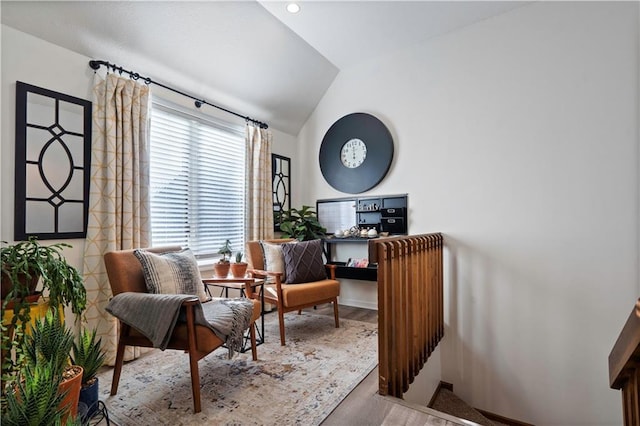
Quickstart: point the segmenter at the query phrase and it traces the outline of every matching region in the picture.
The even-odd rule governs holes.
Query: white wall
[[[0,191],[2,222],[0,232],[2,241],[13,241],[14,214],[15,134],[15,98],[16,80],[55,91],[90,100],[93,75],[93,71],[88,67],[88,58],[13,29],[2,24],[1,31],[2,62],[1,75],[1,100],[2,104],[0,157],[2,177]],[[65,254],[70,263],[82,270],[82,255],[84,248],[84,240],[78,239],[63,240],[72,245],[72,249],[65,249]],[[47,244],[60,242],[60,240],[50,240]]]
[[[477,407],[539,425],[621,425],[621,394],[608,388],[607,356],[640,292],[639,265],[638,3],[580,2],[538,2],[421,44],[404,48],[394,54],[341,72],[298,136],[306,172],[305,202],[344,195],[327,186],[318,168],[318,147],[327,128],[343,115],[358,111],[372,113],[388,125],[394,138],[396,151],[390,174],[370,194],[409,193],[409,225],[411,234],[443,231],[447,248],[445,271],[446,336],[441,347],[442,379],[452,383],[456,392]]]
[[[2,202],[1,211],[0,238],[4,241],[13,241],[14,195],[15,117],[15,82],[20,81],[86,99],[91,100],[91,90],[94,72],[88,66],[89,58],[3,25],[1,29],[1,112],[1,143],[0,147],[1,177],[0,198]],[[295,137],[275,129],[271,129],[273,133],[273,152],[292,158],[294,170],[298,167],[296,155],[297,141]],[[84,239],[64,240],[74,247],[65,251],[68,260],[81,271],[84,246]],[[195,109],[192,102],[185,98],[171,93],[157,86],[151,86],[153,94]],[[244,123],[243,119],[238,119],[209,107],[203,107],[201,112],[213,115],[228,121]],[[144,70],[135,69],[135,64],[130,64],[131,68],[144,75]],[[171,85],[180,88],[180,81],[171,81]],[[60,242],[52,239],[45,244]],[[207,93],[198,93],[204,97],[207,98]]]

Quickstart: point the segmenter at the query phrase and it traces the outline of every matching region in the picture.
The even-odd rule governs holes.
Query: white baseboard
[[[367,301],[352,299],[347,299],[339,296],[339,305],[343,305],[348,306],[369,309],[378,311],[377,303]]]

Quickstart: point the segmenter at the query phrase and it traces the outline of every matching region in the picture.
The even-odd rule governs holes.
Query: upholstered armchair
[[[276,240],[251,241],[246,244],[246,254],[249,267],[248,271],[252,276],[268,280],[263,290],[265,302],[276,305],[278,314],[281,345],[285,345],[284,313],[295,311],[300,313],[301,309],[327,303],[333,303],[335,327],[339,329],[339,320],[337,299],[340,293],[340,283],[335,278],[335,265],[323,265],[321,241],[317,240],[297,243],[292,239],[280,239]],[[258,298],[254,293],[247,292],[250,297]],[[313,250],[312,259],[306,255]],[[320,265],[321,274],[318,270],[318,261]],[[309,273],[309,269],[315,270]]]
[[[179,301],[180,316],[187,319],[177,321],[173,329],[162,344],[162,349],[172,349],[185,351],[189,355],[194,412],[201,412],[200,389],[200,380],[198,368],[198,361],[225,343],[212,329],[198,322],[198,313],[202,312],[202,305],[215,305],[214,301],[202,303],[200,296],[153,294],[148,292],[142,264],[131,249],[106,253],[104,259],[110,284],[114,297],[107,308],[111,312],[110,308],[118,295],[135,296],[140,310],[145,308],[142,304],[156,302],[150,299],[165,299],[175,296],[184,299]],[[123,363],[125,346],[158,347],[157,343],[145,334],[141,327],[124,321],[119,317],[120,332],[110,395],[116,395]],[[250,327],[251,347],[253,360],[257,360],[256,343],[254,321],[260,316],[261,308],[259,301],[253,300]],[[180,251],[182,247],[146,248],[146,252],[161,254]],[[203,287],[202,282],[193,284]]]

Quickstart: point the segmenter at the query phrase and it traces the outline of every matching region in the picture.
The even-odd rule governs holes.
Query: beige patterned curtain
[[[271,153],[272,136],[271,132],[248,123],[246,129],[247,161],[247,241],[273,238],[273,209]]]
[[[96,328],[107,353],[107,365],[114,365],[118,334],[118,322],[104,309],[112,295],[103,261],[104,253],[115,250],[149,246],[150,240],[149,200],[149,154],[148,127],[149,87],[109,73],[104,80],[97,73],[94,82],[92,151],[89,219],[85,246],[84,275],[88,301],[85,315],[89,328]],[[140,349],[126,348],[125,361],[139,356]]]

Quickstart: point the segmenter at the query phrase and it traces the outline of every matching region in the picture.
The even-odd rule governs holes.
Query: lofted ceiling
[[[355,64],[446,33],[528,3],[512,1],[302,1],[300,13],[290,15],[285,9],[287,2],[271,1],[155,1],[80,1],[3,1],[0,5],[1,23],[94,59],[107,60],[220,105],[265,122],[279,130],[295,136],[316,106],[339,71]]]

